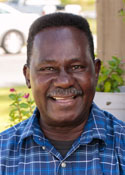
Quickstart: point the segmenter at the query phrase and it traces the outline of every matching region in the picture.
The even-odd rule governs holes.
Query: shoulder
[[[95,116],[96,123],[100,123],[103,124],[104,127],[106,131],[107,137],[109,136],[110,138],[112,137],[115,142],[117,148],[118,147],[124,147],[123,149],[125,150],[125,122],[122,121],[118,119],[115,116],[108,112],[100,109],[99,107],[94,104],[93,105],[93,116]]]
[[[0,134],[0,151],[7,150],[11,149],[15,150],[20,142],[24,139],[31,136],[32,135],[33,135],[34,128],[37,123],[37,114],[38,112],[37,107],[34,111],[33,115],[29,118],[18,124],[6,130],[1,133]]]
[[[108,118],[109,122],[108,120],[108,125],[109,129],[111,126],[113,133],[115,142],[114,142],[116,150],[118,151],[118,153],[124,154],[124,160],[125,158],[125,122],[122,121],[117,119],[117,118],[111,115],[112,116]]]
[[[114,133],[115,136],[123,135],[125,138],[125,122],[118,119],[113,115],[110,113],[106,111],[103,111],[106,118],[107,125],[107,129]]]
[[[118,120],[116,115],[116,117],[110,113],[106,111],[99,109],[94,103],[93,114],[95,116],[94,120],[95,118],[97,125],[98,123],[101,124],[96,126],[103,126],[103,128],[105,132],[103,132],[105,140],[105,147],[104,152],[105,150],[104,156],[108,158],[109,157],[111,156],[112,158],[112,160],[117,161],[114,163],[118,164],[119,168],[120,168],[120,172],[123,173],[125,170],[125,122],[121,121],[119,119]],[[100,127],[98,127],[98,130],[100,130]]]
[[[123,166],[125,169],[125,122],[118,120],[117,118],[110,114],[106,115],[108,116],[107,119],[108,123],[107,121],[107,129],[110,130],[109,134],[112,134],[114,139],[113,146],[114,144],[113,148],[114,146],[114,150],[117,156],[117,158],[122,168]]]
[[[112,114],[106,111],[102,110],[95,104],[93,104],[93,115],[94,115],[100,118],[104,119],[106,119],[102,121],[105,122],[107,126],[107,130],[111,132],[115,132],[113,133],[116,134],[116,135],[121,133],[121,134],[123,133],[124,135],[125,129],[125,122],[118,119],[117,116],[115,116]],[[98,121],[98,118],[97,119]]]
[[[6,130],[1,133],[0,134],[0,151],[5,150],[7,148],[11,147],[12,145],[16,145],[14,146],[18,145],[18,143],[21,137],[25,127],[26,126],[29,119],[27,120],[26,120]]]
[[[104,115],[106,119],[107,136],[108,140],[107,141],[110,145],[111,141],[112,140],[113,140],[112,145],[113,143],[112,147],[113,146],[118,158],[120,162],[120,164],[125,165],[125,122],[122,121],[118,119],[110,113],[106,111],[103,111]]]

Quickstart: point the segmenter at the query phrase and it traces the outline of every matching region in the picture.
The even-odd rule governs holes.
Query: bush
[[[99,76],[98,83],[96,89],[96,91],[103,92],[120,92],[119,87],[120,86],[122,86],[124,84],[123,77],[122,77],[124,73],[124,70],[123,70],[121,65],[124,63],[121,62],[121,58],[118,58],[114,56],[113,55],[112,60],[108,61],[108,65],[104,65],[102,62],[101,69]]]
[[[10,88],[11,95],[10,93],[9,97],[12,101],[12,102],[10,106],[11,107],[9,115],[10,117],[10,126],[12,126],[30,117],[32,114],[35,107],[34,102],[35,101],[31,98],[29,93],[25,94],[27,93],[18,93],[13,87],[11,90]]]

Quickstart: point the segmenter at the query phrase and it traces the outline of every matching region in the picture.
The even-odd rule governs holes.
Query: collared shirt
[[[0,175],[125,175],[125,123],[117,119],[107,112],[101,110],[94,104],[92,104],[91,111],[87,122],[81,135],[73,144],[71,148],[64,158],[61,155],[45,137],[43,133],[40,128],[37,115],[38,115],[38,109],[36,108],[32,117],[25,121],[1,133],[0,138]]]

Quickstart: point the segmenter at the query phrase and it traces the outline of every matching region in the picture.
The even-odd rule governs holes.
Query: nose
[[[64,69],[60,71],[58,77],[55,79],[54,84],[55,87],[65,88],[69,88],[69,87],[73,86],[74,82],[74,79],[71,74],[70,76],[70,73],[69,73],[65,70]]]

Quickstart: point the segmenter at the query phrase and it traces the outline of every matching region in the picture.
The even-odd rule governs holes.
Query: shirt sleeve
[[[125,126],[120,127],[122,128],[117,129],[116,135],[115,138],[116,141],[115,146],[116,148],[115,149],[117,153],[117,156],[120,170],[121,174],[124,174],[125,172]]]

